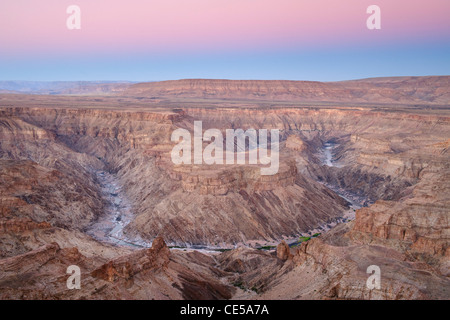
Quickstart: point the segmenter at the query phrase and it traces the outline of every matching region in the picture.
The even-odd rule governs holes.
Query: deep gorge
[[[426,95],[409,97],[407,92],[416,79],[393,79],[387,85],[401,81],[401,94],[395,95],[396,89],[380,89],[380,81],[373,89],[383,94],[376,103],[363,95],[354,100],[346,84],[333,84],[331,94],[339,90],[339,101],[334,103],[320,93],[327,84],[301,83],[280,83],[283,93],[271,92],[278,100],[251,99],[253,89],[263,84],[240,82],[237,87],[228,81],[211,82],[207,89],[228,97],[198,96],[205,81],[182,81],[173,88],[163,88],[171,83],[132,86],[118,94],[99,97],[81,96],[0,95],[0,298],[39,299],[281,299],[446,299],[449,295],[449,155],[450,119],[442,90],[428,90]],[[192,132],[194,121],[202,121],[204,130],[215,127],[222,132],[229,128],[279,129],[280,133],[280,169],[275,176],[262,176],[258,165],[174,165],[169,156],[174,144],[169,137],[178,127]],[[79,265],[83,273],[82,290],[68,292],[64,284],[67,265]],[[369,265],[380,265],[383,276],[383,289],[368,291],[366,270]],[[316,102],[298,101],[305,95],[322,99]],[[371,81],[363,81],[357,92],[363,92]],[[215,84],[227,85],[225,89],[213,89]],[[438,77],[425,83],[444,81]],[[126,95],[137,90],[135,96]]]

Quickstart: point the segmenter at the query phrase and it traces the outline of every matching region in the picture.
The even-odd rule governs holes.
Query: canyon
[[[68,89],[59,95],[3,93],[0,98],[0,299],[448,299],[450,295],[449,231],[450,195],[450,76],[382,78],[327,83],[296,81],[244,81],[193,79],[133,84],[102,85]],[[262,164],[174,164],[171,158],[173,132],[178,129],[194,132],[194,121],[202,121],[203,129],[217,128],[225,135],[226,129],[279,129],[279,171],[273,175],[261,175]],[[82,271],[81,290],[68,290],[66,268],[71,265],[78,265]],[[367,267],[377,265],[381,270],[381,289],[367,289]]]

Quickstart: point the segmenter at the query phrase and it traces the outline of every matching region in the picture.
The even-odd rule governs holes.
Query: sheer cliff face
[[[66,263],[80,263],[89,274],[85,286],[99,298],[137,297],[142,298],[229,298],[238,293],[248,298],[370,298],[448,298],[449,254],[449,174],[450,118],[439,104],[448,100],[448,77],[419,79],[407,78],[337,83],[243,82],[192,80],[132,85],[118,98],[6,96],[0,109],[0,281],[0,297],[45,298],[86,298],[86,290],[74,296],[60,288]],[[369,206],[356,211],[355,221],[339,225],[331,231],[302,244],[295,250],[280,244],[278,255],[247,249],[239,249],[211,257],[200,254],[169,251],[160,238],[152,249],[138,250],[101,243],[84,233],[105,212],[107,205],[97,173],[109,170],[132,206],[133,218],[124,230],[125,237],[150,242],[161,235],[168,244],[191,244],[228,247],[238,243],[277,243],[286,237],[297,237],[300,233],[330,224],[349,211],[348,203],[327,186],[365,198]],[[262,176],[257,165],[174,165],[169,155],[174,145],[170,134],[179,127],[193,132],[193,121],[202,121],[203,129],[216,128],[222,132],[230,128],[280,129],[280,170],[275,176]],[[340,106],[290,107],[281,104],[269,109],[267,99],[293,100],[291,95],[325,101],[334,94]],[[400,104],[390,107],[346,107],[342,103],[362,93],[361,101],[429,103],[430,110]],[[382,265],[385,288],[368,292],[365,286],[367,265]],[[34,275],[52,286],[45,290],[26,283],[28,266],[38,266],[43,260],[46,267]],[[324,166],[319,153],[326,142],[333,142],[332,166]],[[192,107],[192,97],[236,98],[242,102],[215,101],[212,108],[207,100],[199,100],[197,108]],[[257,289],[255,296],[247,295],[223,281]],[[164,279],[147,290],[142,285],[150,279]],[[266,99],[261,104],[246,101],[257,91],[261,96],[250,100]],[[142,98],[150,104],[144,106],[132,99],[129,94]]]

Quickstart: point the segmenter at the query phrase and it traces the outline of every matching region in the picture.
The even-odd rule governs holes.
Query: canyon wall
[[[435,153],[441,151],[433,145],[446,142],[445,137],[449,135],[449,118],[436,116],[405,115],[368,111],[342,110],[279,109],[275,110],[233,110],[185,109],[181,112],[126,112],[103,110],[45,109],[12,108],[2,110],[3,116],[16,119],[14,123],[4,123],[3,143],[13,138],[29,144],[21,148],[15,144],[4,145],[3,150],[8,152],[8,158],[20,159],[32,155],[37,163],[52,168],[57,166],[55,151],[49,152],[49,146],[41,147],[41,143],[53,144],[75,155],[63,154],[59,158],[76,160],[75,171],[90,173],[103,166],[116,173],[133,205],[136,218],[125,229],[129,236],[150,240],[159,235],[174,244],[198,244],[219,245],[258,240],[274,241],[285,236],[291,237],[341,216],[345,209],[345,203],[331,191],[316,182],[317,180],[336,184],[362,194],[368,194],[373,201],[380,199],[397,199],[408,193],[408,188],[418,182],[423,169],[438,171],[442,168],[442,161],[435,161]],[[170,159],[170,152],[174,144],[169,138],[175,128],[185,128],[193,132],[193,120],[202,120],[204,129],[217,128],[223,132],[228,128],[279,129],[281,138],[280,170],[275,176],[261,176],[259,167],[234,165],[173,165]],[[314,156],[324,142],[333,139],[340,142],[339,167],[325,168]],[[422,131],[422,135],[412,137],[412,132]],[[85,163],[80,170],[80,163]]]
[[[27,299],[84,298],[227,299],[234,298],[257,299],[449,299],[449,175],[450,118],[448,114],[448,76],[368,80],[327,84],[295,82],[241,82],[192,80],[127,86],[117,97],[57,97],[0,95],[0,297]],[[170,154],[174,144],[170,134],[179,127],[193,132],[193,122],[202,120],[203,129],[280,129],[280,170],[275,176],[261,176],[260,165],[173,165]],[[86,230],[107,213],[108,202],[97,174],[107,171],[114,178],[124,198],[131,204],[132,221],[122,230],[128,242],[153,243],[152,249],[104,243],[86,234]],[[66,266],[79,264],[84,273],[83,291],[73,292],[66,290]],[[206,254],[197,251],[169,249],[166,244],[183,246],[198,245],[233,249],[222,253]],[[369,265],[379,265],[382,276],[381,289],[369,290],[366,285]],[[343,216],[354,213],[340,191],[363,198],[365,202],[352,219],[342,220]],[[295,99],[325,101],[334,96],[339,105],[296,105]],[[312,237],[290,248],[284,240],[297,239],[302,234]],[[328,165],[322,160],[325,144],[333,145]],[[251,249],[266,244],[278,245],[275,251]],[[272,99],[285,100],[293,105],[278,104],[271,108]],[[328,231],[333,223],[345,221]],[[373,102],[384,107],[364,105]],[[200,97],[197,108],[192,104]]]

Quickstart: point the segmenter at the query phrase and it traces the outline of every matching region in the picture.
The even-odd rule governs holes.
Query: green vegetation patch
[[[235,281],[237,282],[233,282],[232,285],[236,287],[238,287],[243,290],[245,291],[246,289],[244,286],[242,281]]]
[[[260,250],[272,250],[276,248],[276,246],[263,246],[256,249]]]

